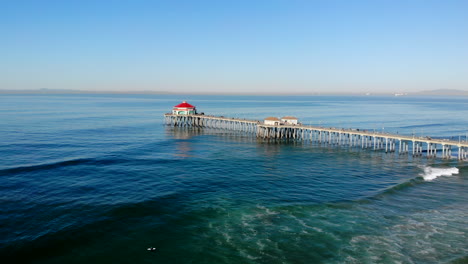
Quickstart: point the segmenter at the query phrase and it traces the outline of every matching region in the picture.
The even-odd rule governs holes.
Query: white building
[[[281,122],[284,124],[290,124],[297,125],[298,123],[298,118],[291,116],[286,116],[281,118]]]
[[[279,125],[280,123],[280,119],[279,119],[275,117],[268,117],[264,119],[264,124],[267,125]]]

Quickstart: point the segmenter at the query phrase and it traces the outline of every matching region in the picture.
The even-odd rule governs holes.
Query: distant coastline
[[[444,89],[430,90],[415,92],[299,92],[281,93],[243,92],[179,92],[157,91],[149,91],[145,90],[137,91],[100,90],[95,91],[91,90],[56,89],[46,89],[11,90],[5,89],[0,89],[0,94],[123,94],[138,94],[171,95],[185,95],[189,94],[194,95],[229,95],[262,96],[396,96],[400,97],[409,96],[468,96],[468,90]]]

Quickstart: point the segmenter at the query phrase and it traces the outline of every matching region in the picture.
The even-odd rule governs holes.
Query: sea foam
[[[419,174],[424,178],[425,181],[431,181],[435,179],[440,176],[449,176],[460,173],[459,172],[459,169],[455,167],[449,168],[433,168],[429,166],[427,166],[422,169],[424,169],[424,173]]]

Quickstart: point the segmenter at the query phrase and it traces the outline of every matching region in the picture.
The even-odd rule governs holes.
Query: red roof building
[[[175,106],[173,107],[176,108],[194,108],[196,107],[190,104],[185,101],[182,102],[182,103]]]
[[[183,101],[183,102],[173,107],[172,113],[174,114],[181,115],[189,115],[196,114],[196,107],[190,104],[185,101]]]

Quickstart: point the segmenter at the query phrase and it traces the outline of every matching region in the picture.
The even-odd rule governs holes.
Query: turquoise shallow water
[[[366,263],[466,263],[468,256],[468,167],[466,162],[431,160],[364,150],[306,144],[298,142],[264,142],[248,136],[218,130],[170,128],[163,126],[163,114],[180,101],[187,100],[207,114],[259,119],[268,116],[295,115],[303,122],[333,127],[349,127],[464,140],[468,127],[468,98],[356,97],[165,96],[111,95],[10,95],[0,97],[0,156],[0,256],[9,263]],[[157,247],[156,252],[147,252],[147,247]]]

